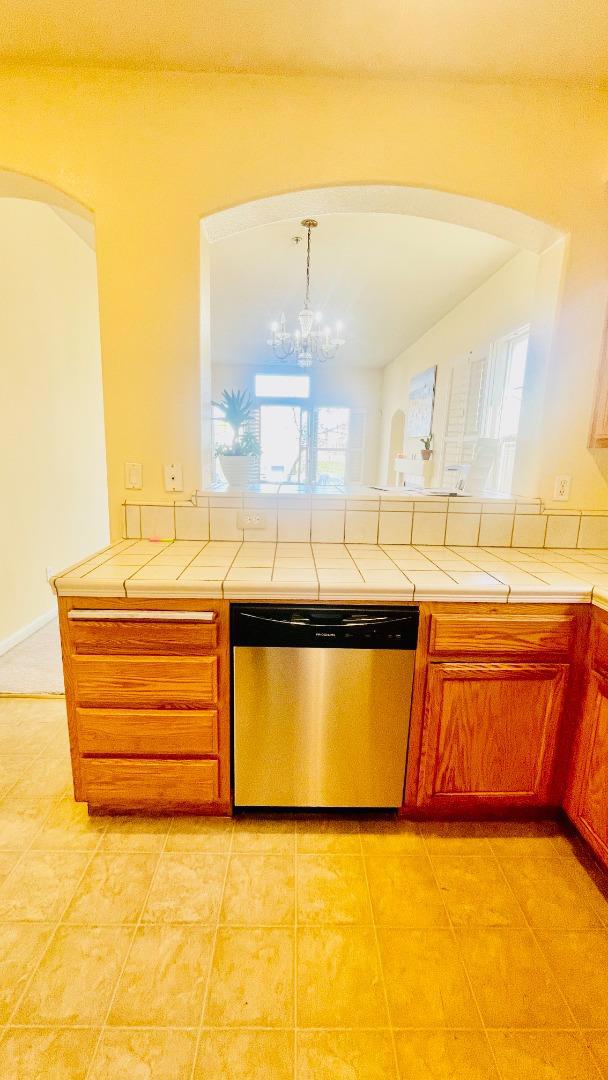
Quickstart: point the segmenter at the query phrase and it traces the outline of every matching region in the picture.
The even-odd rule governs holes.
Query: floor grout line
[[[359,844],[369,903],[377,958],[380,974],[387,1018],[390,1026],[390,1034],[395,1070],[395,1075],[398,1080],[401,1075],[398,1058],[396,1039],[389,1002],[380,943],[370,887],[366,861],[361,835],[359,832]]]
[[[200,1047],[202,1033],[204,1029],[204,1020],[210,989],[218,935],[220,926],[222,908],[230,864],[233,851],[234,831],[234,820],[226,856],[226,862],[221,893],[218,904],[218,909],[210,955],[206,984],[201,1007],[190,1076],[190,1080],[194,1080],[195,1073]]]
[[[142,923],[143,914],[154,883],[161,860],[167,844],[171,822],[169,822],[163,843],[157,853],[156,863],[140,909],[139,917],[134,926],[128,947],[111,995],[109,1002],[89,1064],[83,1080],[88,1080],[89,1076],[103,1037],[108,1025],[108,1020],[115,1000],[119,985],[125,970],[138,930]]]

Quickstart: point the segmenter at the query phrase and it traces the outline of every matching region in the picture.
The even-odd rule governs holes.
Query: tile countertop
[[[156,598],[185,598],[250,600],[333,601],[353,600],[456,601],[595,603],[608,609],[608,550],[517,548],[257,542],[123,540],[55,576],[51,583],[58,596]]]

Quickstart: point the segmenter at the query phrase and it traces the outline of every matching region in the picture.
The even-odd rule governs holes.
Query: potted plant
[[[251,432],[246,430],[246,426],[251,419],[254,408],[253,400],[247,391],[225,390],[220,400],[212,404],[220,410],[224,419],[233,430],[233,440],[231,444],[217,447],[216,452],[223,473],[229,487],[244,488],[251,482],[256,459],[260,456],[259,442]]]
[[[431,433],[429,436],[421,438],[420,440],[423,444],[423,448],[421,452],[422,461],[426,461],[430,460],[432,453],[431,445],[433,437]]]

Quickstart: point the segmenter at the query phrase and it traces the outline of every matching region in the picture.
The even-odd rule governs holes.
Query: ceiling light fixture
[[[345,343],[342,333],[342,324],[338,322],[333,332],[328,325],[321,326],[322,316],[320,312],[314,313],[310,304],[311,231],[319,225],[316,220],[311,218],[302,220],[301,225],[307,229],[306,285],[305,304],[298,316],[299,327],[292,331],[287,330],[284,312],[279,322],[271,324],[271,337],[266,343],[272,347],[275,357],[284,362],[294,355],[299,366],[310,367],[314,361],[324,362],[335,357],[339,348]]]

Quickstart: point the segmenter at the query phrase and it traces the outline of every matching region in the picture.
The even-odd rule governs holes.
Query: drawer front
[[[218,764],[216,760],[202,761],[175,761],[132,759],[85,758],[81,761],[84,797],[92,808],[122,810],[152,809],[156,810],[196,807],[218,800]]]
[[[569,654],[575,625],[575,617],[567,615],[527,615],[523,614],[503,615],[486,615],[438,613],[432,615],[429,648],[429,654],[437,656],[458,655],[511,656],[521,654],[527,659],[534,655],[549,654]]]
[[[217,704],[217,657],[183,658],[89,657],[74,655],[71,660],[74,675],[76,704],[84,707],[153,708],[198,708],[204,704]]]
[[[198,655],[217,646],[217,624],[198,622],[145,621],[78,619],[69,622],[71,650],[76,654],[103,655],[146,655],[177,656]]]
[[[218,753],[217,714],[216,709],[175,711],[91,709],[76,708],[79,752],[86,755],[201,756]]]

